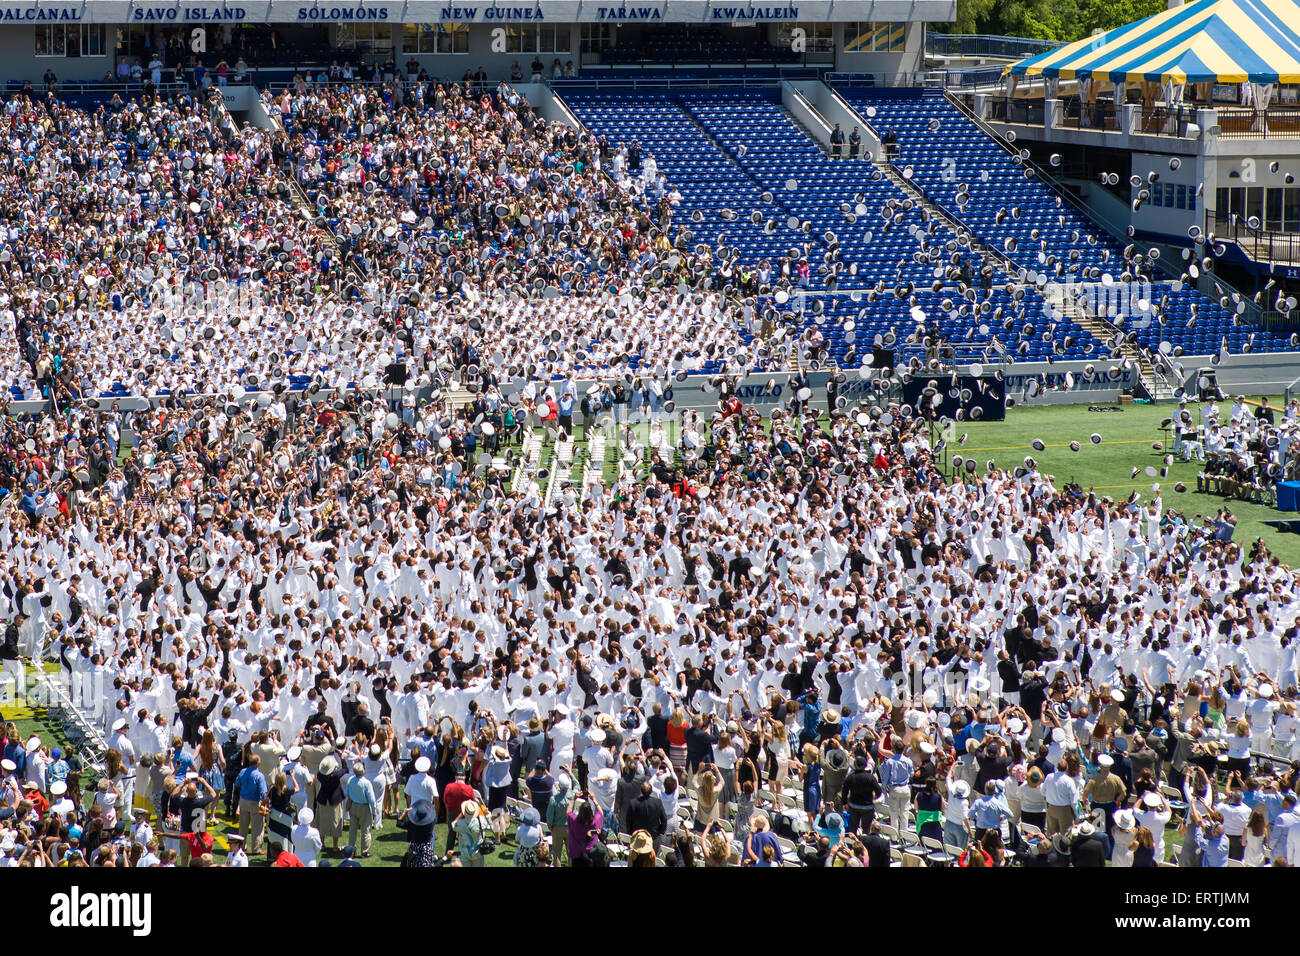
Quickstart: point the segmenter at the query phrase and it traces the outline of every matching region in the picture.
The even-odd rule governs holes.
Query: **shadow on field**
[[[1280,533],[1288,533],[1300,535],[1300,519],[1295,520],[1282,520],[1264,521],[1262,523],[1274,529]]]

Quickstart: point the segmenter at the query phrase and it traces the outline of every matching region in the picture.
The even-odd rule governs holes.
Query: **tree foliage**
[[[1096,0],[1092,0],[1081,11],[1082,37],[1099,30],[1104,32],[1129,23],[1149,17],[1167,8],[1166,0]]]
[[[941,32],[1036,38],[1069,42],[1089,35],[1098,30],[1105,31],[1152,15],[1167,7],[1166,0],[957,0],[957,19],[951,24],[932,24],[931,28]]]

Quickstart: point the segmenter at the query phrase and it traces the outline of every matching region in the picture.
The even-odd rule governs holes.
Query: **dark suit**
[[[639,794],[630,801],[627,811],[627,822],[629,831],[645,830],[655,837],[662,835],[667,825],[667,816],[661,799],[652,793],[648,795]]]

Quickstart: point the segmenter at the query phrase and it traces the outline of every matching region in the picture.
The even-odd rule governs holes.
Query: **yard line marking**
[[[1012,450],[1018,450],[1032,448],[1031,444],[1022,446],[1001,446],[967,447],[961,446],[962,450],[969,451]],[[1144,444],[1157,439],[1138,439],[1136,440],[1117,440],[1100,442],[1101,446],[1125,444]],[[1046,444],[1046,448],[1066,448],[1070,447],[1068,442],[1059,444]],[[1084,447],[1081,442],[1081,448],[1086,447],[1099,447],[1090,445]]]

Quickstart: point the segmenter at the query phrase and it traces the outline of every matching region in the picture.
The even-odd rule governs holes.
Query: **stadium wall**
[[[59,81],[99,81],[114,68],[115,60],[112,55],[73,58],[63,57],[36,57],[35,52],[35,26],[7,26],[0,25],[0,80],[31,80],[36,87],[47,69],[52,69]]]
[[[1006,393],[1017,405],[1104,404],[1116,402],[1121,390],[1131,390],[1136,384],[1136,374],[1130,369],[1115,382],[1102,375],[1090,383],[1081,380],[1086,361],[1020,364],[984,367],[984,375],[999,367],[1006,375]],[[1220,388],[1227,394],[1280,394],[1300,377],[1300,353],[1278,353],[1263,355],[1230,355],[1214,366]],[[737,381],[741,400],[766,415],[789,400],[791,372],[753,373]],[[705,387],[710,377],[692,374],[685,383],[674,383],[672,396],[679,410],[713,411],[717,407],[718,389]],[[871,401],[875,393],[870,381],[860,377],[854,369],[846,371],[847,381],[838,391],[852,406]],[[157,404],[161,399],[140,397],[120,398],[107,397],[87,400],[87,404],[102,408],[143,409]],[[1186,371],[1185,388],[1194,393],[1199,368],[1211,366],[1210,356],[1185,356],[1180,360]],[[829,373],[825,371],[808,372],[813,404],[823,411],[826,407],[825,387]],[[9,402],[8,408],[13,415],[42,413],[48,409],[46,401]],[[1026,394],[1031,379],[1046,389],[1032,398]],[[1067,391],[1060,388],[1068,371],[1076,376],[1075,386]],[[430,397],[433,387],[407,389],[422,399]],[[581,378],[576,384],[581,395],[594,380]],[[404,390],[393,388],[386,393],[389,398],[400,398]],[[502,387],[503,394],[513,394],[518,388],[508,384]],[[970,374],[970,366],[957,366],[958,373]],[[326,389],[321,395],[332,398],[337,392]],[[582,415],[575,409],[575,421],[582,423]]]
[[[847,41],[845,37],[837,37],[836,71],[846,73],[867,73],[884,78],[892,78],[914,73],[923,70],[925,22],[906,22],[903,49],[892,52],[878,52],[854,50],[852,41]]]
[[[62,81],[91,81],[115,74],[119,45],[128,28],[158,36],[184,31],[187,48],[192,34],[202,33],[210,59],[234,27],[268,25],[278,29],[290,43],[308,37],[314,49],[344,48],[343,31],[374,60],[391,54],[402,67],[412,56],[435,77],[460,78],[467,70],[482,67],[492,79],[507,78],[515,60],[529,76],[532,57],[539,56],[549,70],[555,58],[584,67],[599,64],[601,48],[668,24],[687,24],[748,40],[757,34],[779,46],[791,41],[792,27],[805,28],[806,48],[801,65],[874,73],[883,80],[921,70],[926,21],[953,21],[956,0],[816,0],[776,5],[730,4],[713,0],[658,0],[636,5],[591,3],[584,0],[534,0],[530,5],[489,1],[458,6],[427,0],[350,4],[295,0],[155,0],[0,0],[0,79],[39,81],[48,68]],[[405,25],[453,27],[469,39],[460,52],[423,52],[405,49]],[[546,28],[535,48],[498,52],[505,37],[537,37],[536,28]],[[66,55],[61,32],[56,42],[49,31],[82,31],[76,49],[89,55]],[[744,65],[700,63],[685,66],[730,70]],[[286,69],[295,65],[286,61],[248,64]],[[58,55],[37,55],[37,50],[48,51],[58,42]],[[568,42],[553,43],[551,30]],[[588,36],[588,51],[582,52],[583,36]],[[138,48],[129,59],[142,57]]]

